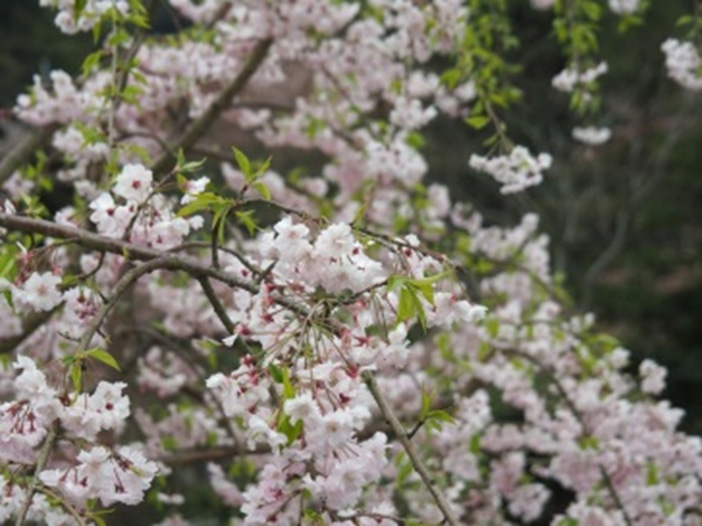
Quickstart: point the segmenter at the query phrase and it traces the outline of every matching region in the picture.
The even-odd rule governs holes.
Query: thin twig
[[[382,413],[397,436],[409,458],[414,468],[431,494],[434,500],[444,517],[446,523],[452,526],[459,526],[459,521],[445,496],[437,486],[411,440],[409,438],[405,430],[380,389],[375,378],[370,371],[363,371],[362,376],[364,381],[371,393]]]
[[[113,292],[108,302],[102,306],[98,312],[92,319],[90,323],[84,332],[78,344],[78,352],[86,350],[90,344],[90,342],[99,328],[121,297],[132,284],[142,276],[159,269],[172,267],[174,263],[167,258],[157,258],[146,262],[132,269],[122,276],[113,288]]]
[[[549,367],[545,366],[536,358],[523,352],[517,351],[506,351],[502,351],[506,353],[514,354],[530,362],[542,371],[547,373],[550,380],[556,388],[562,400],[571,412],[581,426],[583,436],[591,435],[590,431],[585,418],[577,407],[575,403],[569,396],[568,392],[560,380],[556,372]],[[608,491],[614,502],[623,515],[626,526],[633,526],[633,523],[605,467],[600,464],[598,466]]]
[[[61,507],[63,507],[70,515],[76,519],[78,526],[87,526],[85,519],[81,516],[80,512],[72,505],[64,499],[57,493],[45,487],[38,487],[37,490],[54,499],[60,503]]]
[[[138,278],[157,269],[167,267],[170,263],[168,259],[154,259],[132,269],[119,279],[114,288],[114,292],[107,303],[101,307],[84,332],[78,344],[77,352],[84,351],[89,345],[93,337],[103,322],[124,293]],[[40,450],[33,478],[27,490],[27,496],[18,515],[16,526],[22,526],[38,484],[38,475],[45,468],[50,454],[58,435],[58,421],[54,421]]]
[[[52,423],[42,446],[40,450],[32,479],[27,490],[27,494],[18,514],[15,526],[23,526],[27,514],[30,507],[39,482],[39,474],[43,471],[46,466],[52,449],[58,434],[58,419]]]

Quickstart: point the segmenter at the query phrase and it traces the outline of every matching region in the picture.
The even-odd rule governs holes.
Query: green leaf
[[[429,420],[436,420],[452,424],[455,424],[456,422],[455,418],[447,412],[443,410],[433,410],[428,413],[427,418]]]
[[[413,131],[406,136],[405,142],[411,147],[416,150],[422,149],[425,145],[425,141],[423,135],[417,131]]]
[[[286,400],[291,399],[295,397],[295,391],[293,386],[290,380],[290,373],[287,367],[281,370],[282,375],[283,393],[283,399]]]
[[[654,462],[650,461],[647,464],[647,485],[652,486],[658,484],[659,480],[659,474],[657,465]]]
[[[232,150],[236,159],[237,163],[245,178],[247,182],[251,183],[254,179],[250,161],[246,155],[242,151],[235,147],[232,147]]]
[[[481,449],[481,434],[477,433],[472,436],[470,441],[469,448],[470,452],[475,455],[479,454]]]
[[[404,461],[398,466],[395,477],[397,487],[401,487],[413,471],[413,467],[410,461]]]
[[[272,160],[272,156],[269,156],[266,160],[261,163],[258,167],[256,171],[255,178],[258,178],[266,173],[270,167]]]
[[[253,182],[252,187],[267,201],[271,200],[271,195],[270,191],[264,183],[260,182]]]
[[[397,315],[397,323],[409,320],[414,317],[416,310],[416,297],[410,289],[406,287],[403,287],[400,292]]]
[[[106,351],[98,348],[96,348],[86,352],[86,356],[89,356],[96,359],[105,364],[117,370],[117,371],[121,371],[120,367],[118,363],[114,357]]]
[[[578,443],[581,449],[586,450],[595,450],[599,449],[599,442],[597,438],[592,436],[584,436],[578,439]]]
[[[179,148],[177,152],[176,165],[178,166],[182,166],[186,161],[184,151],[182,148]]]
[[[303,515],[306,521],[306,525],[309,521],[310,526],[322,526],[326,523],[322,515],[316,511],[310,508],[306,508],[303,512]]]
[[[100,38],[102,30],[102,24],[98,23],[99,24],[95,24],[92,28],[92,34],[94,43],[97,44]]]
[[[8,244],[4,246],[8,249],[0,255],[0,278],[5,278],[12,282],[16,273],[16,264],[15,266],[16,258],[15,251],[9,249],[15,248]]]
[[[226,218],[231,209],[231,207],[228,203],[223,205],[221,204],[217,204],[213,206],[214,215],[212,224],[214,233],[220,243],[224,243],[224,238],[226,223]]]
[[[120,45],[128,41],[131,35],[124,29],[120,29],[109,36],[107,43],[110,46],[115,47]]]
[[[425,421],[431,409],[432,398],[431,394],[426,391],[422,388],[421,399],[421,409],[419,419],[421,422]]]
[[[188,180],[185,176],[180,173],[176,173],[176,180],[180,189],[183,189],[187,186]]]
[[[73,16],[74,22],[77,22],[80,17],[85,9],[85,8],[87,4],[87,0],[75,0],[74,7]]]
[[[180,217],[187,216],[200,211],[208,209],[213,205],[217,204],[222,205],[229,205],[230,201],[227,199],[210,192],[204,192],[197,195],[195,199],[180,209],[177,214]]]
[[[677,19],[676,25],[680,27],[683,26],[691,24],[694,22],[694,17],[691,15],[684,15]]]
[[[280,416],[278,421],[277,430],[286,436],[288,440],[288,445],[292,444],[300,435],[303,429],[303,424],[302,420],[298,420],[295,425],[292,425],[288,416],[281,411],[280,412]]]
[[[251,210],[247,211],[236,211],[236,216],[240,223],[247,229],[248,233],[252,236],[255,234],[258,229],[258,226],[254,219],[254,212]]]
[[[364,217],[367,211],[368,206],[369,202],[364,202],[359,208],[356,213],[352,221],[351,220],[351,225],[357,225]]]
[[[281,384],[284,382],[284,378],[282,370],[277,366],[275,364],[271,363],[268,367],[269,373],[270,371],[271,376],[275,382]]]
[[[468,125],[477,130],[479,130],[483,128],[490,123],[490,118],[485,115],[473,115],[473,116],[466,118],[465,121]]]
[[[81,360],[76,360],[73,365],[71,369],[71,376],[74,389],[76,393],[80,393],[82,389],[82,364]]]
[[[202,167],[208,159],[204,158],[198,161],[193,161],[187,162],[180,166],[180,170],[187,173],[196,171]]]
[[[179,445],[177,440],[171,435],[165,435],[161,437],[161,444],[165,451],[172,452],[177,450]]]
[[[391,290],[396,290],[402,287],[407,280],[404,276],[397,275],[393,275],[388,278],[387,283],[387,289],[393,291]]]
[[[87,55],[82,64],[81,68],[83,76],[87,76],[98,64],[103,55],[103,50],[98,50],[94,52]]]
[[[601,15],[601,7],[595,2],[583,2],[582,7],[588,17],[592,21],[596,21],[600,19]]]
[[[499,319],[495,318],[489,318],[485,320],[485,326],[487,330],[490,337],[495,339],[499,333],[500,325]]]

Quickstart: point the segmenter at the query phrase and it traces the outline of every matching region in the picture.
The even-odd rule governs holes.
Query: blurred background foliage
[[[452,198],[472,201],[490,223],[513,225],[522,214],[532,211],[539,213],[542,230],[550,235],[554,269],[563,279],[576,307],[595,311],[602,326],[633,352],[634,366],[648,356],[670,368],[669,385],[665,395],[688,412],[683,428],[702,436],[702,94],[686,92],[666,78],[660,44],[675,33],[677,17],[692,10],[693,0],[653,1],[643,25],[618,33],[616,16],[607,13],[600,32],[601,54],[611,70],[603,79],[603,110],[598,124],[612,127],[613,140],[596,149],[573,142],[571,128],[579,122],[568,110],[568,96],[551,89],[551,78],[565,66],[551,29],[551,14],[532,10],[527,0],[512,0],[512,21],[522,46],[510,57],[523,66],[515,81],[524,93],[523,102],[505,114],[512,138],[536,151],[551,152],[556,160],[543,185],[522,195],[501,197],[494,182],[468,169],[467,160],[471,153],[485,150],[480,144],[485,137],[459,122],[436,121],[426,133],[425,151],[432,167],[430,177],[450,186]],[[3,0],[0,4],[0,107],[4,134],[11,128],[11,108],[17,94],[31,83],[33,74],[47,75],[55,67],[77,74],[83,57],[92,47],[92,36],[65,37],[52,25],[53,13],[39,7],[36,0]],[[159,7],[154,22],[155,31],[168,31],[173,14]],[[0,139],[11,143],[12,136]]]

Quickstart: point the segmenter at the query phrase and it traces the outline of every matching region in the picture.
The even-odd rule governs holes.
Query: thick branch
[[[213,268],[190,257],[140,246],[118,239],[112,238],[89,232],[83,229],[61,225],[48,221],[7,214],[0,213],[0,226],[12,230],[27,233],[33,233],[61,239],[69,239],[85,248],[124,256],[128,260],[150,261],[158,258],[163,261],[163,267],[186,272],[196,278],[203,276],[220,281],[232,287],[246,290],[255,294],[259,292],[258,284],[248,282],[221,270]],[[275,302],[292,312],[302,316],[308,316],[307,310],[288,298],[278,296],[274,298]]]
[[[217,296],[215,291],[207,277],[200,277],[198,281],[200,282],[202,288],[213,308],[217,316],[225,327],[229,334],[233,334],[235,330],[235,325],[228,316],[226,310]]]
[[[181,148],[186,149],[194,145],[199,138],[210,128],[222,111],[231,105],[232,99],[242,91],[250,79],[263,62],[272,44],[272,39],[266,39],[259,42],[254,49],[238,75],[223,90],[208,109],[198,118],[191,123],[171,147],[171,151],[166,151],[155,161],[152,171],[157,178],[168,172],[173,162],[173,152]]]

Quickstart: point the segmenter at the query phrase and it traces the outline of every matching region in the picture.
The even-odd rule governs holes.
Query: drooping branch
[[[591,432],[586,419],[568,393],[556,372],[543,364],[537,359],[529,354],[517,351],[509,351],[509,354],[514,354],[528,361],[537,367],[539,370],[548,374],[550,380],[555,387],[561,399],[578,422],[582,430],[582,436],[589,436]],[[597,464],[604,483],[615,505],[622,514],[626,526],[633,526],[633,522],[605,466],[601,464]]]
[[[166,268],[185,271],[197,279],[205,277],[215,279],[232,287],[247,290],[253,293],[258,293],[257,286],[239,279],[221,270],[212,268],[189,257],[138,246],[119,239],[109,238],[80,229],[57,224],[47,221],[0,213],[0,227],[27,233],[35,233],[62,239],[72,239],[77,243],[87,248],[125,256],[126,258],[135,260],[152,261],[155,268]],[[421,457],[408,437],[397,416],[382,392],[371,372],[364,372],[363,378],[382,413],[403,446],[413,466],[432,496],[437,506],[450,526],[458,526],[459,522],[443,492],[437,487]],[[275,303],[302,317],[308,318],[312,315],[305,307],[288,298],[277,295],[272,298]],[[343,334],[344,328],[341,323],[333,319],[325,319],[325,324],[338,335]]]
[[[147,261],[158,259],[169,262],[170,268],[188,272],[195,276],[204,275],[225,283],[233,287],[242,288],[254,293],[258,290],[251,284],[223,271],[214,269],[190,257],[165,251],[161,251],[133,244],[120,239],[112,238],[93,233],[83,229],[57,224],[49,221],[36,219],[15,215],[0,213],[0,226],[12,230],[27,233],[32,233],[60,239],[70,239],[85,248],[124,256],[128,260]]]

